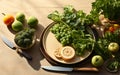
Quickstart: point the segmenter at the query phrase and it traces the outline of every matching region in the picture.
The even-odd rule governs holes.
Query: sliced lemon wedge
[[[54,55],[55,57],[61,59],[59,58],[63,58],[62,57],[60,53],[61,49],[57,49],[54,51]]]
[[[74,58],[75,54],[75,50],[71,47],[70,46],[66,46],[62,48],[60,52],[61,56],[63,59],[64,60],[69,60],[73,58]]]

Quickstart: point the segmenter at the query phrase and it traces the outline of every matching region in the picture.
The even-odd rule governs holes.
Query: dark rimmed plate
[[[75,58],[74,59],[70,61],[66,61],[62,60],[59,59],[54,56],[54,51],[57,49],[62,47],[62,44],[58,42],[59,41],[55,38],[54,34],[50,31],[50,28],[56,23],[52,23],[46,27],[42,34],[40,38],[40,45],[41,51],[47,60],[53,63],[68,64],[68,65],[73,64],[75,64],[81,62],[90,56],[93,50],[86,51],[84,55],[82,56],[75,56]],[[92,31],[93,30],[89,30],[89,33],[90,31],[92,35],[93,34],[94,39],[95,39],[94,35]]]

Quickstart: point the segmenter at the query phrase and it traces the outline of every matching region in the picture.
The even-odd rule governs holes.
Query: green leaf
[[[48,15],[48,18],[56,22],[62,21],[61,20],[61,16],[59,12],[58,11],[54,11],[54,12]]]

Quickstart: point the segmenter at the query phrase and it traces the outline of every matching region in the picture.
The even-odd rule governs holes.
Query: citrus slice
[[[56,49],[54,52],[55,57],[61,59],[59,58],[63,58],[62,57],[60,53],[60,49]]]
[[[61,49],[61,55],[64,60],[68,60],[72,59],[75,55],[75,51],[72,47],[68,46],[64,47]]]

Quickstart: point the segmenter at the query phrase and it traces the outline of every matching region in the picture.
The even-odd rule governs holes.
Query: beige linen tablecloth
[[[110,73],[104,70],[106,69],[102,68],[101,68],[100,72],[96,73],[90,72],[91,73],[87,72],[52,72],[46,71],[42,69],[41,70],[41,65],[51,65],[44,57],[40,51],[39,46],[39,41],[40,35],[44,28],[46,28],[52,21],[47,18],[47,15],[55,10],[62,11],[63,7],[66,5],[73,5],[76,10],[84,10],[88,14],[91,9],[91,2],[95,1],[93,0],[0,0],[0,13],[12,14],[15,16],[15,15],[17,12],[21,12],[25,13],[27,19],[30,16],[34,16],[38,18],[39,22],[39,25],[37,29],[37,39],[38,39],[34,46],[30,50],[26,51],[29,54],[33,57],[33,60],[31,61],[26,60],[24,57],[22,57],[16,53],[17,52],[13,50],[8,47],[3,43],[1,39],[0,40],[0,75],[103,75],[120,75],[120,72],[116,73]],[[13,42],[14,42],[13,37],[14,39],[14,34],[9,30],[3,22],[2,19],[3,15],[1,14],[0,15],[0,32],[2,32],[7,38]]]

